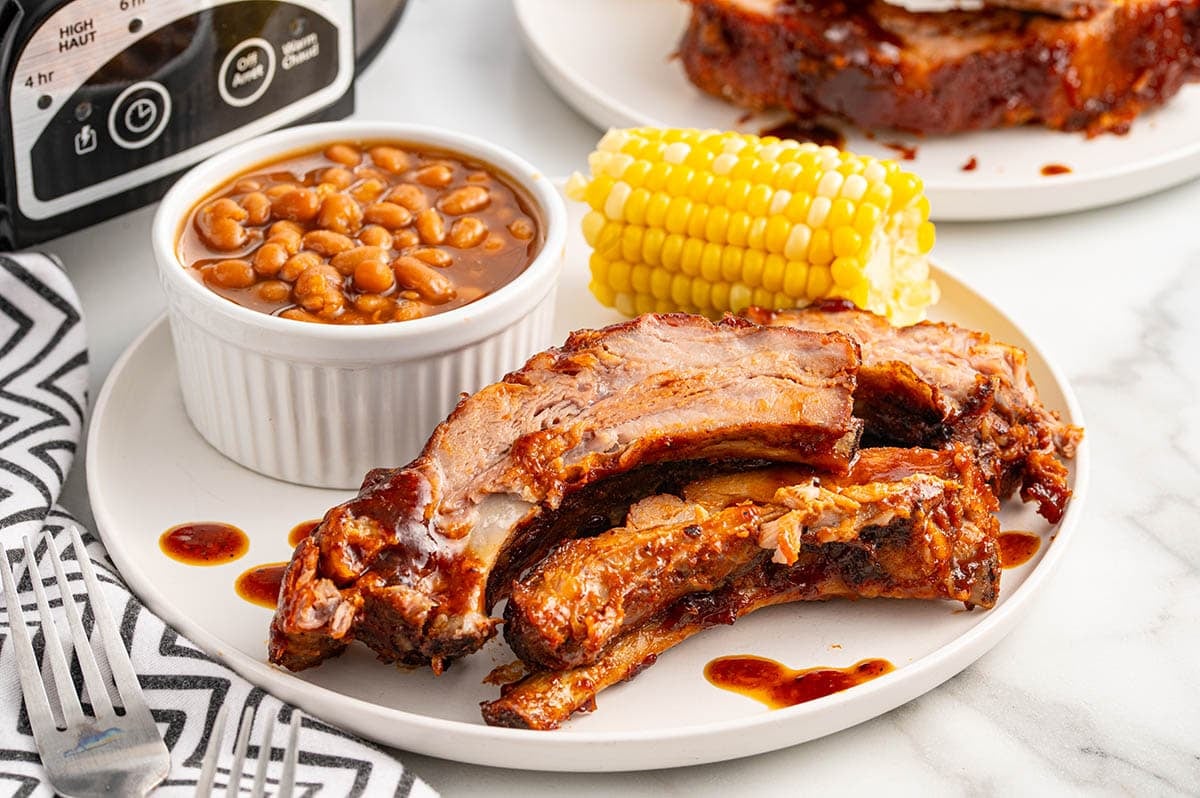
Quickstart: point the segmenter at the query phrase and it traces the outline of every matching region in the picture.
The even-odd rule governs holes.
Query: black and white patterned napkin
[[[87,379],[87,346],[78,299],[65,274],[48,257],[28,253],[0,256],[0,544],[14,567],[27,623],[36,624],[36,607],[21,548],[23,536],[49,529],[66,561],[67,580],[78,588],[85,628],[90,632],[92,621],[69,536],[63,530],[75,520],[56,504],[84,426]],[[278,723],[271,758],[281,761],[286,735],[280,733],[295,710],[218,664],[150,612],[124,585],[98,537],[80,529],[113,616],[120,619],[123,637],[153,713],[172,756],[170,777],[154,795],[192,795],[215,715],[222,703],[231,706],[216,784],[223,792],[243,707],[258,707],[248,758],[253,760],[268,717],[274,714]],[[357,796],[361,795],[432,796],[436,793],[384,751],[306,714],[302,716],[297,795]],[[0,612],[0,795],[41,796],[53,794],[40,764],[22,700],[15,657],[8,639],[12,608]],[[44,543],[39,541],[35,552],[44,573],[51,573]],[[45,631],[35,625],[34,646],[41,661]],[[71,657],[77,691],[82,681],[77,661]],[[277,764],[270,771],[276,778],[282,766]],[[56,597],[50,606],[62,606]]]

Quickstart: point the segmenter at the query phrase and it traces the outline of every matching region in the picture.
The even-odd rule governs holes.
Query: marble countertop
[[[404,754],[404,760],[444,794],[608,796],[613,794],[760,795],[836,792],[903,794],[1200,794],[1200,489],[1200,181],[1161,194],[1113,208],[1054,218],[1010,223],[939,225],[938,259],[972,281],[1023,326],[1061,366],[1080,398],[1093,451],[1092,489],[1074,548],[1025,621],[988,655],[938,689],[878,719],[826,738],[774,753],[710,766],[642,773],[582,775],[495,770]],[[550,175],[581,168],[600,132],[557,99],[523,52],[511,7],[497,0],[415,0],[400,29],[358,84],[358,117],[438,124],[485,136],[526,156]],[[152,208],[134,212],[46,245],[64,259],[83,300],[91,337],[93,397],[119,353],[163,308],[147,237]],[[75,468],[64,503],[88,518],[82,468]]]

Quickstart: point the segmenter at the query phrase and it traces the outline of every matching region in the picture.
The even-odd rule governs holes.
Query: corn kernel
[[[782,292],[794,300],[806,298],[806,291],[808,280],[808,266],[800,262],[789,262],[784,273],[782,284]]]
[[[655,299],[665,299],[669,298],[673,277],[672,273],[661,270],[653,272],[651,278],[651,293]],[[616,287],[620,290],[619,286]]]
[[[834,257],[829,229],[822,228],[814,230],[812,240],[809,247],[809,262],[814,265],[825,266],[832,262]]]
[[[762,279],[766,280],[766,273],[767,257],[765,253],[756,249],[748,249],[744,251],[740,270],[723,269],[721,277],[728,282],[734,282],[744,275],[751,274],[762,275]]]
[[[832,239],[832,246],[835,257],[842,258],[848,258],[857,254],[864,243],[862,237],[851,227],[844,226],[835,228]]]
[[[771,217],[768,220],[764,241],[767,251],[774,253],[780,253],[784,251],[792,225],[786,217],[780,215]]]
[[[746,246],[750,228],[753,220],[751,216],[744,211],[737,211],[731,215],[729,223],[726,229],[726,240],[728,244],[738,247],[742,247]]]
[[[829,269],[834,282],[838,286],[844,288],[850,287],[865,279],[862,262],[856,259],[848,257],[837,257]]]
[[[827,296],[833,285],[829,267],[825,266],[814,265],[809,268],[807,292],[808,298],[814,300]]]
[[[927,253],[932,249],[935,243],[935,229],[933,224],[929,222],[922,222],[917,230],[917,238],[919,250],[922,254]]]
[[[679,271],[686,274],[694,276],[700,272],[705,246],[705,242],[701,239],[688,236],[683,244],[683,248]]]
[[[652,268],[645,264],[638,264],[631,269],[630,274],[630,284],[634,292],[639,293],[645,293],[649,292],[653,272]]]
[[[736,283],[731,286],[729,298],[730,310],[735,313],[740,312],[751,305],[753,297],[751,290],[743,283]]]
[[[720,259],[714,262],[706,262],[702,264],[701,275],[707,281],[715,283],[721,280],[724,274],[738,275],[743,273],[751,267],[750,262],[742,263],[747,251],[737,247],[727,246],[722,251]]]
[[[641,261],[652,266],[661,266],[661,254],[667,234],[661,227],[650,227],[645,230],[642,241]]]
[[[762,287],[771,291],[777,291],[781,290],[786,281],[788,263],[786,259],[777,254],[771,254],[764,259],[764,267],[762,271]]]

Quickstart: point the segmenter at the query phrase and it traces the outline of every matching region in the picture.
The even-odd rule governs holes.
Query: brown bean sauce
[[[159,545],[164,554],[180,562],[192,565],[206,566],[221,565],[236,560],[245,554],[249,546],[249,539],[245,532],[230,524],[218,522],[192,522],[171,527],[160,536]]]
[[[894,670],[894,666],[885,659],[866,659],[845,668],[814,668],[799,670],[791,669],[774,660],[748,655],[718,657],[707,664],[704,676],[715,686],[753,698],[773,709],[783,708],[818,699],[863,683]]]
[[[1044,176],[1054,176],[1072,173],[1072,168],[1065,165],[1059,164],[1047,164],[1041,168],[1041,174]]]
[[[845,136],[838,130],[820,123],[804,122],[797,120],[790,120],[781,124],[773,126],[762,131],[760,135],[764,137],[775,137],[781,139],[788,139],[803,142],[810,142],[823,146],[832,146],[843,150],[846,143]]]
[[[224,298],[253,310],[303,321],[342,324],[368,324],[400,321],[441,313],[469,304],[512,281],[534,260],[543,245],[544,231],[532,198],[510,178],[489,165],[466,155],[398,142],[346,142],[289,154],[238,174],[198,202],[181,228],[176,253],[190,275]]]
[[[1009,531],[1002,533],[999,537],[1000,560],[1003,568],[1013,568],[1025,564],[1039,551],[1041,541],[1038,536],[1028,532],[1020,531]]]
[[[235,582],[235,590],[239,596],[250,603],[269,608],[275,608],[287,563],[280,562],[255,566],[243,572]]]
[[[299,523],[292,528],[288,536],[288,543],[293,547],[297,546],[303,540],[310,536],[321,523],[321,519],[314,519]]]

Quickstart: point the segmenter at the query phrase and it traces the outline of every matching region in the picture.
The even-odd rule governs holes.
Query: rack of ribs
[[[513,590],[505,636],[524,661],[542,668],[503,689],[501,698],[484,704],[481,711],[488,724],[533,729],[553,729],[577,710],[591,708],[598,692],[643,670],[661,654],[696,633],[767,606],[840,597],[865,598],[949,599],[989,608],[995,602],[999,585],[997,502],[964,446],[941,451],[884,448],[863,450],[853,470],[845,475],[820,477],[817,485],[811,470],[780,466],[699,480],[684,487],[681,501],[660,500],[634,509],[627,525],[596,537],[568,542]],[[654,526],[653,519],[668,515],[667,525]]]
[[[915,13],[886,0],[689,0],[693,15],[677,49],[688,79],[703,91],[755,111],[782,109],[801,119],[832,115],[868,130],[902,130],[932,135],[1039,123],[1056,130],[1125,132],[1139,113],[1167,102],[1186,84],[1200,79],[1200,0],[1080,0],[990,0],[982,10]]]
[[[732,317],[715,324],[697,316],[650,315],[601,330],[575,332],[562,347],[536,355],[522,368],[463,401],[435,431],[419,458],[403,468],[370,472],[356,497],[328,512],[315,532],[298,546],[287,569],[270,635],[270,661],[295,670],[315,665],[359,639],[385,660],[443,668],[446,661],[475,651],[496,632],[491,608],[506,596],[513,580],[563,540],[622,515],[633,502],[701,474],[763,461],[802,463],[832,473],[846,472],[856,451],[862,424],[851,416],[859,359],[857,344],[842,334],[764,327]]]
[[[875,444],[938,448],[961,442],[971,447],[986,478],[999,498],[1006,498],[1019,488],[1023,500],[1037,502],[1041,514],[1052,523],[1058,523],[1069,499],[1068,472],[1061,459],[1073,457],[1083,430],[1066,424],[1042,404],[1028,370],[1025,351],[993,340],[987,335],[951,324],[926,322],[906,327],[893,327],[886,319],[842,300],[830,300],[801,309],[772,311],[750,308],[745,315],[759,324],[791,326],[812,331],[839,330],[859,341],[862,359],[855,396],[855,414],[865,421],[864,439]]]

